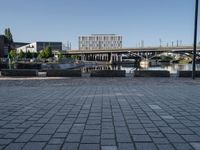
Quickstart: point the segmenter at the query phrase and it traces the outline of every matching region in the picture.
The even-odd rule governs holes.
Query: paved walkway
[[[134,78],[69,78],[59,79],[55,78],[37,79],[16,79],[0,78],[0,149],[11,150],[38,150],[42,149],[47,150],[143,150],[194,150],[192,149],[200,150],[200,78],[195,81],[190,79],[170,78]]]

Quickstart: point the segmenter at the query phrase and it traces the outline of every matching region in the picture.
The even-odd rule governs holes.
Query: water
[[[133,71],[137,69],[142,70],[168,70],[171,74],[177,73],[178,70],[182,71],[185,70],[192,70],[192,64],[171,64],[159,63],[161,64],[156,64],[149,66],[145,66],[138,68],[136,68],[134,64],[115,65],[96,65],[86,66],[82,67],[82,71],[85,73],[88,73],[92,71],[93,70],[125,70],[127,74],[128,73],[133,73]],[[200,64],[197,64],[196,67],[197,70],[200,70]]]

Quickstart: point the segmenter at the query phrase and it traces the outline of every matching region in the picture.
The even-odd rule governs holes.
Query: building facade
[[[51,47],[51,49],[57,51],[61,51],[62,49],[62,42],[33,42],[35,43],[31,43],[21,47],[17,48],[17,52],[24,51],[22,52],[26,52],[30,51],[31,53],[36,52],[38,52],[46,48],[47,47]]]
[[[98,50],[109,49],[122,48],[122,36],[120,36],[113,34],[93,34],[89,36],[80,36],[79,39],[79,50]]]

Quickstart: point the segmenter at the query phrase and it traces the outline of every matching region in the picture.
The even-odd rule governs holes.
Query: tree
[[[19,58],[25,58],[26,54],[21,50],[19,54]]]
[[[13,59],[17,57],[17,51],[15,50],[11,50],[9,53],[10,58]]]
[[[8,44],[8,48],[9,52],[13,47],[14,49],[14,43],[12,34],[10,30],[10,28],[6,28],[5,31],[6,43]]]
[[[29,50],[26,54],[26,58],[32,58],[32,54]]]
[[[51,47],[47,47],[47,49],[46,47],[44,51],[46,58],[52,57],[53,55]]]
[[[52,49],[49,47],[46,48],[40,52],[38,57],[43,58],[48,58],[53,57]]]

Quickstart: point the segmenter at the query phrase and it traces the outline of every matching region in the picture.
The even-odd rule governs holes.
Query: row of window
[[[93,41],[80,41],[79,44],[122,44],[122,41],[95,41],[97,42]]]
[[[89,37],[85,36],[87,37],[79,37],[79,41],[100,41],[98,40],[102,41],[117,40],[122,40],[122,36],[110,36],[112,37],[108,36],[101,36]]]

